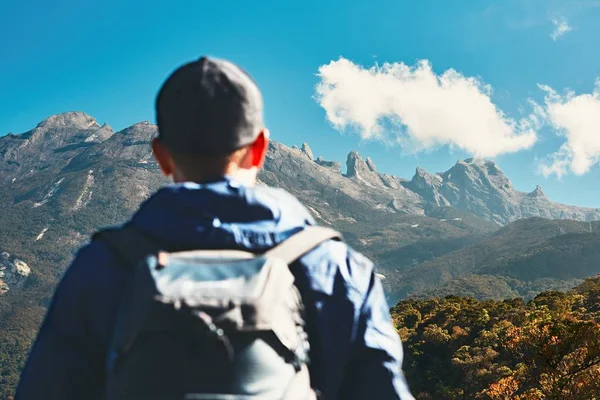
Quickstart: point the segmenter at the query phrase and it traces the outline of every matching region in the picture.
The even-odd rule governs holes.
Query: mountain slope
[[[39,123],[34,129],[19,135],[10,134],[0,138],[0,182],[24,179],[49,168],[54,172],[84,148],[93,146],[111,137],[114,131],[107,125],[100,126],[95,119],[83,113],[77,112],[70,112],[52,116]]]
[[[548,220],[540,218],[532,218],[517,221],[499,230],[493,234],[460,249],[421,264],[416,268],[395,276],[396,283],[390,293],[391,297],[394,301],[408,296],[425,297],[432,295],[455,294],[470,295],[480,298],[531,297],[543,290],[568,289],[586,277],[600,273],[600,222],[588,223],[566,220]],[[496,291],[489,292],[492,286],[498,287]]]

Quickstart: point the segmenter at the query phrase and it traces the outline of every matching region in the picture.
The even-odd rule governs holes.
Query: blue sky
[[[432,172],[447,170],[458,160],[476,153],[495,159],[519,190],[530,191],[539,183],[551,199],[565,203],[600,207],[600,167],[600,125],[596,124],[600,101],[594,94],[596,78],[600,78],[600,0],[421,1],[417,2],[368,0],[283,2],[279,1],[220,1],[140,2],[120,1],[86,2],[67,0],[48,2],[25,0],[0,4],[0,134],[25,132],[49,115],[70,110],[83,111],[119,130],[141,120],[154,121],[153,102],[159,85],[176,66],[205,54],[228,58],[246,68],[260,84],[265,98],[266,118],[274,139],[290,145],[308,142],[317,156],[343,161],[352,149],[372,158],[380,171],[410,178],[418,165]],[[452,88],[421,86],[414,82],[418,61],[427,59],[434,81],[451,69],[455,71]],[[408,66],[409,76],[399,79],[382,66],[386,63]],[[532,121],[532,115],[539,118],[528,130],[510,129],[511,122]],[[316,85],[328,83],[328,92],[320,98]],[[364,126],[374,121],[382,128],[375,134]],[[532,134],[536,139],[519,146],[521,135]],[[447,131],[431,123],[449,121]],[[417,110],[408,95],[419,97]],[[378,78],[391,84],[377,87]],[[471,94],[460,97],[468,85]],[[530,99],[540,105],[536,113]],[[339,118],[335,126],[328,114]],[[478,83],[469,85],[469,78],[476,78]],[[379,72],[369,69],[379,64]],[[548,85],[546,92],[537,85]],[[356,85],[363,77],[365,85]]]

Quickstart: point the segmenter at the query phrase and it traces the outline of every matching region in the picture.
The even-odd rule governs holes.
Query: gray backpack
[[[107,383],[105,396],[107,400],[201,399],[222,400],[262,399],[267,400],[314,400],[318,396],[311,387],[308,369],[308,338],[305,332],[302,302],[289,265],[325,241],[342,237],[338,232],[322,227],[308,227],[264,254],[256,254],[234,250],[190,250],[170,252],[158,251],[161,247],[129,228],[99,232],[95,237],[104,241],[136,269],[126,287],[118,313],[107,363]]]

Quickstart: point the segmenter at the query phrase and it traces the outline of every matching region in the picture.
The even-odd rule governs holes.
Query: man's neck
[[[235,168],[220,174],[189,176],[185,176],[179,173],[175,173],[172,180],[176,183],[192,182],[200,184],[203,184],[225,180],[229,180],[234,181],[244,186],[251,187],[255,186],[257,177],[257,172],[256,168],[250,169]]]

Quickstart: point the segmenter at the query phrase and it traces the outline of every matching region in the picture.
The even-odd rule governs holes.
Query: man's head
[[[189,181],[202,182],[220,178],[227,175],[250,185],[254,183],[258,171],[263,165],[268,145],[268,131],[264,128],[262,97],[256,84],[248,74],[236,65],[224,60],[202,57],[197,61],[186,64],[177,69],[165,82],[160,90],[156,100],[156,112],[159,135],[152,143],[154,154],[163,172],[178,182]]]

